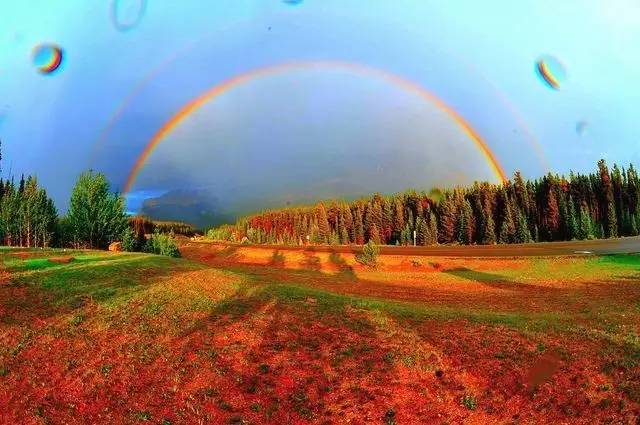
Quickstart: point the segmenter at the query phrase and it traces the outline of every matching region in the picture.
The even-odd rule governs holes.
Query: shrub
[[[168,256],[177,258],[181,256],[177,245],[172,235],[168,235],[155,232],[151,237],[146,243],[144,251],[150,253]]]
[[[137,246],[136,239],[133,230],[128,226],[124,231],[121,239],[122,249],[128,252],[134,252],[139,250]]]
[[[144,250],[146,245],[146,239],[143,233],[136,235],[136,233],[131,227],[127,227],[124,231],[121,238],[122,249],[127,252],[139,252]]]
[[[214,240],[225,241],[230,241],[234,239],[233,227],[229,225],[222,225],[221,227],[215,228],[210,229],[207,233],[207,238]]]
[[[363,246],[362,252],[356,255],[356,261],[364,265],[371,267],[375,267],[377,263],[377,258],[379,254],[379,248],[371,239],[368,243]]]
[[[467,394],[461,398],[461,404],[466,408],[470,410],[475,410],[477,406],[477,402],[474,396],[469,394]]]

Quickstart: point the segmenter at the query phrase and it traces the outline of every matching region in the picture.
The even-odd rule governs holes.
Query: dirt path
[[[628,253],[640,253],[640,236],[612,239],[581,241],[550,242],[538,243],[502,245],[446,246],[409,247],[405,246],[381,246],[381,253],[387,255],[435,256],[440,257],[530,257],[568,255],[578,255]],[[317,252],[359,253],[362,248],[354,246],[315,246],[311,247],[268,245],[269,248],[284,251],[301,251],[312,249]],[[241,245],[245,247],[264,247],[264,245]],[[197,242],[201,244],[217,244],[214,242]]]

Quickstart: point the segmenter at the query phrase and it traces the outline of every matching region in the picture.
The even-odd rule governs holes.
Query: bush
[[[363,246],[362,252],[357,254],[355,258],[360,263],[367,266],[371,267],[375,267],[377,263],[377,258],[379,254],[379,248],[371,239],[368,243]]]
[[[121,242],[123,251],[130,252],[139,252],[144,250],[146,246],[146,239],[144,234],[140,234],[136,235],[135,231],[131,227],[127,227],[124,231],[121,238]]]
[[[144,250],[145,252],[179,258],[181,255],[175,240],[172,235],[168,235],[155,232],[147,242],[146,242]]]
[[[131,228],[127,227],[123,233],[121,242],[123,250],[127,252],[135,252],[140,250],[137,246],[137,243],[134,232]]]
[[[474,396],[469,394],[465,394],[461,399],[461,404],[466,408],[470,410],[475,410],[477,407],[477,402]]]
[[[207,233],[207,238],[214,240],[223,241],[230,241],[234,239],[233,227],[229,225],[222,225],[221,227],[215,228],[210,229]]]

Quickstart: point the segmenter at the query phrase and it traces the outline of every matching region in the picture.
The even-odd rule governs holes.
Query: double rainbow
[[[487,162],[495,176],[502,182],[507,180],[504,170],[487,144],[473,127],[455,110],[435,95],[416,83],[386,71],[360,64],[336,61],[311,61],[309,62],[295,62],[279,64],[256,69],[238,75],[228,79],[210,88],[186,104],[161,126],[148,143],[137,159],[127,178],[124,190],[125,194],[129,192],[134,184],[138,175],[154,150],[178,125],[204,105],[214,100],[219,96],[237,87],[256,79],[269,76],[277,75],[292,71],[326,69],[347,71],[360,75],[382,79],[402,89],[415,94],[430,103],[449,116],[476,146]]]

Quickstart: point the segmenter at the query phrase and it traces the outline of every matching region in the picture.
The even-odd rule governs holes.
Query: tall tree
[[[122,197],[117,194],[110,192],[109,185],[104,175],[99,173],[87,172],[80,175],[72,192],[67,218],[73,235],[74,244],[78,247],[99,248],[105,248],[111,242],[119,239],[128,225],[124,209],[124,202]]]

